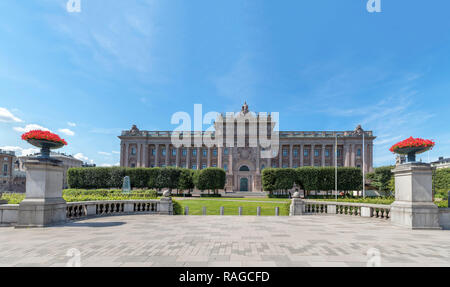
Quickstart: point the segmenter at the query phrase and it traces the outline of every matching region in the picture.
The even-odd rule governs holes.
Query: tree
[[[272,168],[264,168],[262,172],[262,186],[264,191],[268,191],[271,195],[276,189],[276,169]]]
[[[376,187],[378,191],[383,192],[386,196],[390,195],[393,190],[390,184],[391,184],[391,180],[393,177],[392,170],[395,166],[384,166],[376,168],[372,174],[368,174],[369,176],[365,178],[371,180],[371,182],[372,186]]]
[[[161,168],[158,176],[156,182],[158,188],[167,188],[171,191],[176,188],[178,187],[178,183],[180,174],[180,168],[167,167],[165,168]]]
[[[288,168],[280,168],[275,170],[275,188],[276,190],[280,190],[285,194],[287,190],[292,189],[296,179],[296,173],[294,169]]]
[[[194,171],[190,169],[186,169],[185,168],[181,169],[180,175],[178,183],[178,188],[182,190],[189,190],[189,192],[195,187],[194,182],[194,178],[193,180],[194,175]]]

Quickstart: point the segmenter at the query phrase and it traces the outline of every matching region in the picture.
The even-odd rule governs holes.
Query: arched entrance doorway
[[[246,192],[249,191],[248,186],[248,178],[241,178],[240,181],[240,191]]]

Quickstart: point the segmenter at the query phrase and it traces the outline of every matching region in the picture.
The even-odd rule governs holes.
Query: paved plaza
[[[96,218],[69,223],[65,225],[42,229],[15,229],[11,227],[0,228],[0,266],[65,266],[70,258],[66,255],[69,250],[74,248],[80,251],[81,266],[177,266],[182,267],[211,266],[366,266],[368,260],[367,251],[373,247],[380,252],[380,261],[382,266],[450,266],[450,231],[440,231],[410,230],[393,226],[387,221],[357,217],[331,216],[263,217],[211,216],[174,216],[133,215]]]

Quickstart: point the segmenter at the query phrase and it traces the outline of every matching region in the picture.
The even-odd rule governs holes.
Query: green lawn
[[[189,215],[202,215],[202,208],[206,207],[207,211],[207,215],[220,215],[220,207],[223,206],[224,208],[225,215],[238,215],[238,208],[242,206],[243,210],[242,215],[256,215],[257,211],[257,207],[261,207],[261,216],[271,216],[275,215],[275,207],[280,207],[280,216],[285,216],[289,215],[289,209],[290,201],[277,203],[271,202],[253,202],[249,200],[242,200],[220,199],[210,200],[190,199],[188,200],[175,200],[181,207],[181,214],[183,214],[186,206],[189,206]],[[255,201],[260,199],[254,199]]]

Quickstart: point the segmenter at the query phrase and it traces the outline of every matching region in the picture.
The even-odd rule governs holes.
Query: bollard
[[[187,205],[185,208],[185,215],[189,215],[189,208]]]
[[[224,213],[224,207],[220,207],[220,215],[222,215],[223,217]]]
[[[275,207],[275,216],[279,216],[279,207]]]
[[[242,216],[242,212],[243,208],[241,207],[239,207],[238,210],[239,216]]]
[[[206,207],[203,207],[202,210],[203,215],[206,215]]]
[[[261,207],[257,207],[257,216],[261,216]]]

